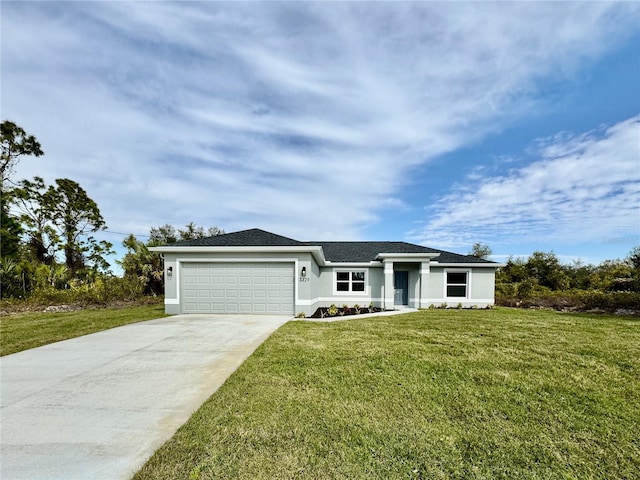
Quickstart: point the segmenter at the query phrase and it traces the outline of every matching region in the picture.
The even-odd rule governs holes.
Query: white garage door
[[[182,263],[181,268],[181,301],[183,313],[236,313],[259,314],[294,314],[294,265],[290,263]]]

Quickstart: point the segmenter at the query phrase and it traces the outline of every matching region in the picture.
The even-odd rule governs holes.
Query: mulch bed
[[[345,316],[349,316],[362,314],[375,313],[383,311],[383,309],[378,307],[368,308],[369,307],[364,307],[357,310],[351,307],[347,308],[342,307],[337,309],[337,313],[334,315],[329,315],[330,307],[321,307],[316,310],[309,318],[327,318]]]

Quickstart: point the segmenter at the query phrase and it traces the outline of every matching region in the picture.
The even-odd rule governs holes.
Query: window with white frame
[[[336,291],[341,293],[356,292],[365,292],[365,271],[361,270],[356,270],[352,271],[336,271]]]
[[[446,274],[446,297],[453,297],[466,298],[468,291],[468,279],[469,271],[448,271]]]

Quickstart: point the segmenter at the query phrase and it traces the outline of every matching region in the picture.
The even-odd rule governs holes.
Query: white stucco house
[[[484,307],[494,304],[495,271],[499,264],[471,256],[462,255],[404,242],[384,241],[338,242],[316,241],[302,242],[258,229],[252,229],[216,236],[180,242],[149,249],[164,255],[165,281],[165,309],[168,314],[189,313],[231,313],[296,315],[303,312],[309,317],[320,307],[349,305],[374,306],[386,309],[396,309],[402,307],[424,308],[446,304],[451,306]]]

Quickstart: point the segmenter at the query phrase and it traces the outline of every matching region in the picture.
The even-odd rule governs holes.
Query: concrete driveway
[[[10,355],[0,358],[0,479],[7,480],[25,479],[96,480],[129,479],[145,462],[270,334],[291,318],[279,316],[180,315],[130,325]]]

